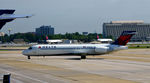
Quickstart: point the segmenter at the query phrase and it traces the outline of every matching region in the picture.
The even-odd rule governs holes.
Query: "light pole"
[[[10,43],[10,36],[12,29],[10,28],[8,29],[9,35],[8,34],[9,40]]]
[[[0,40],[1,42],[0,43],[2,43],[3,38],[5,34],[6,33],[0,32]]]
[[[13,30],[10,28],[8,29],[9,35],[10,37],[10,32]]]

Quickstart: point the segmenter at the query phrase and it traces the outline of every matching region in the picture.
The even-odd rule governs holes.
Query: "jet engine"
[[[108,52],[109,48],[110,47],[106,47],[96,46],[95,51],[97,53],[104,53]]]

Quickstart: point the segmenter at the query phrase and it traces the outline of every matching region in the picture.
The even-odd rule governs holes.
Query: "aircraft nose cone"
[[[21,53],[24,55],[28,55],[28,51],[26,50],[25,50]]]
[[[122,46],[121,49],[128,49],[128,47],[126,46]]]

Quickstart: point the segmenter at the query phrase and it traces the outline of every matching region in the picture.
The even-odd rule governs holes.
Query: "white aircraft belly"
[[[93,49],[78,49],[74,50],[74,53],[77,54],[83,53],[84,54],[91,54],[95,53],[95,50]]]

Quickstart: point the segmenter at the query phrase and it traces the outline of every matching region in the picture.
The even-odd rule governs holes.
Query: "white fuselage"
[[[103,54],[117,50],[126,49],[129,47],[125,46],[116,45],[106,44],[52,44],[54,45],[47,44],[43,44],[41,45],[36,45],[32,46],[28,49],[23,51],[23,55],[30,56],[44,56],[59,55],[75,54],[79,55],[81,54],[92,55]]]

